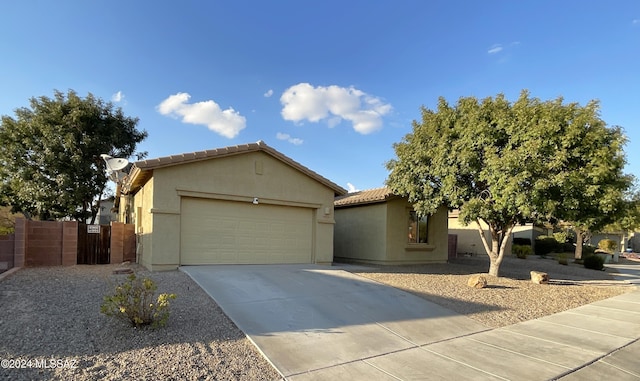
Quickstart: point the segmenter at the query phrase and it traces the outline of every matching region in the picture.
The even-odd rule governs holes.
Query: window
[[[428,216],[420,216],[414,211],[409,211],[408,230],[408,243],[428,243],[427,238]]]

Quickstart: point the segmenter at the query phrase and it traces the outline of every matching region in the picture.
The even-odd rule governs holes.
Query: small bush
[[[568,260],[566,256],[567,255],[561,254],[560,253],[557,257],[558,262],[559,264],[567,266],[568,264]]]
[[[598,248],[603,250],[609,253],[612,253],[616,251],[618,245],[617,244],[614,240],[608,239],[603,239],[598,242]]]
[[[549,236],[545,236],[541,235],[542,236],[537,237],[535,241],[535,254],[543,256],[549,253],[556,251],[559,246],[558,241],[554,238]]]
[[[530,246],[532,245],[531,239],[529,238],[518,237],[514,237],[513,240],[513,245]]]
[[[532,251],[531,247],[530,246],[520,245],[513,245],[512,248],[512,252],[517,258],[524,259],[529,255],[531,255]]]
[[[605,259],[600,256],[591,254],[587,256],[583,258],[584,267],[588,269],[601,270],[604,268],[604,260]]]
[[[127,321],[133,326],[138,327],[151,325],[153,327],[160,327],[165,325],[169,317],[169,300],[177,298],[175,294],[170,294],[164,293],[159,295],[154,302],[154,296],[157,286],[151,279],[147,278],[142,279],[137,278],[135,274],[130,274],[124,283],[116,286],[114,294],[105,296],[101,308],[101,313]]]

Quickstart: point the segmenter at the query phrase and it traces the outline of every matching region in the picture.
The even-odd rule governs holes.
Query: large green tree
[[[99,155],[106,154],[116,157],[128,158],[135,154],[142,158],[145,153],[136,153],[137,144],[146,139],[147,133],[136,129],[138,118],[126,117],[121,109],[90,94],[83,98],[77,95],[75,91],[69,90],[66,94],[56,90],[52,99],[45,96],[30,98],[30,106],[15,109],[15,117],[2,116],[0,127],[0,203],[12,206],[14,211],[42,219],[70,218],[80,220],[95,216],[99,206],[99,201],[107,185],[105,164]]]
[[[581,206],[563,204],[563,198],[579,188],[591,195],[601,196],[600,192],[585,187],[598,187],[602,184],[588,184],[592,176],[580,180],[572,172],[578,163],[602,174],[600,166],[615,158],[624,157],[621,153],[623,140],[611,147],[601,146],[601,142],[614,141],[599,136],[619,135],[619,129],[608,129],[598,115],[597,102],[591,102],[586,108],[574,103],[564,104],[562,98],[545,102],[531,96],[524,90],[515,102],[509,102],[502,94],[480,100],[473,97],[460,98],[453,106],[440,97],[436,111],[422,107],[422,121],[413,121],[413,131],[393,146],[397,157],[386,164],[390,172],[387,184],[396,194],[407,196],[418,212],[424,215],[432,213],[441,205],[460,209],[460,218],[466,224],[475,223],[490,261],[489,274],[498,276],[508,239],[515,226],[522,223],[547,221],[569,216],[568,211]],[[488,226],[490,240],[485,234],[483,226]],[[618,178],[607,178],[607,186]],[[593,134],[582,134],[588,130]]]

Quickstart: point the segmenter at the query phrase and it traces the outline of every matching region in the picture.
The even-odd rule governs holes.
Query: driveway
[[[393,379],[388,372],[368,359],[405,352],[429,344],[486,330],[485,326],[445,308],[403,291],[352,274],[337,267],[306,265],[221,265],[217,266],[187,266],[180,269],[188,274],[216,301],[224,311],[247,335],[282,374],[289,379],[304,378],[306,373],[315,371],[313,378],[329,379],[339,375],[339,379]],[[430,359],[416,359],[419,363]],[[488,376],[478,371],[478,376]]]
[[[545,317],[491,330],[470,319],[408,293],[352,274],[337,267],[326,267],[307,265],[229,265],[180,267],[188,274],[217,302],[224,311],[246,334],[287,380],[403,380],[418,379],[441,380],[531,380],[640,379],[640,363],[634,360],[640,356],[640,289],[632,292]],[[621,266],[625,272],[620,275],[634,278],[640,274],[636,266]]]

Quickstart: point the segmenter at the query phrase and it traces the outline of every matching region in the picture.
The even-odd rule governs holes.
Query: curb
[[[6,278],[10,276],[14,273],[23,268],[21,267],[14,267],[0,274],[0,282],[4,280]]]

